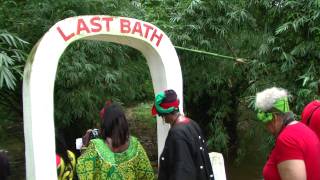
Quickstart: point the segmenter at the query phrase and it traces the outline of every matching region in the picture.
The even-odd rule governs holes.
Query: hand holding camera
[[[99,129],[90,129],[88,130],[87,130],[85,135],[81,138],[77,138],[76,143],[76,149],[81,149],[82,147],[86,147],[88,146],[91,139],[94,139],[98,138],[100,133],[99,134]]]
[[[95,139],[99,137],[99,129],[95,129],[97,128],[93,129],[92,129],[90,133],[90,139]]]

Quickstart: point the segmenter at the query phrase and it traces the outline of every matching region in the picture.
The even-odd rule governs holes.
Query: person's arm
[[[95,169],[94,169],[98,160],[97,158],[98,156],[95,150],[95,147],[93,143],[90,143],[86,150],[81,155],[77,160],[76,167],[76,173],[78,177],[79,180],[94,179],[95,179]]]
[[[83,137],[82,136],[83,147],[87,147],[89,144],[90,139],[90,135],[92,131],[92,129],[88,129]]]
[[[285,134],[283,135],[278,137],[274,151],[278,172],[282,180],[306,180],[307,176],[303,153],[301,149],[303,149],[303,148],[299,142],[300,139],[295,136],[293,136],[290,134]]]
[[[181,139],[175,139],[171,141],[169,149],[170,149],[169,155],[170,157],[170,165],[172,169],[172,174],[171,174],[169,179],[172,180],[182,180],[180,179],[187,180],[192,180],[197,179],[197,170],[200,170],[200,166],[199,169],[195,169],[198,167],[195,167],[191,153],[191,150],[186,141]]]
[[[86,135],[82,136],[82,147],[80,149],[80,153],[83,154],[86,150],[89,145],[90,139],[91,141],[91,136],[90,134],[92,133],[92,129],[88,129],[85,134]]]
[[[307,180],[305,164],[303,160],[287,160],[280,163],[279,163],[277,167],[281,178],[281,180]]]

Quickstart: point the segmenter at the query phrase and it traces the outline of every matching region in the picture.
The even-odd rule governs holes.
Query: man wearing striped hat
[[[176,180],[180,179],[187,180],[214,180],[214,177],[211,164],[208,153],[207,145],[202,132],[200,128],[196,122],[186,117],[179,112],[179,100],[175,91],[173,90],[168,90],[158,93],[156,96],[154,105],[152,109],[152,114],[161,116],[165,122],[171,125],[165,144],[163,151],[160,157],[160,166],[158,180]]]

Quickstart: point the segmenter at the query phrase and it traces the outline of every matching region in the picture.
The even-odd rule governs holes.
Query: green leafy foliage
[[[131,108],[128,108],[132,111],[128,112],[127,111],[128,117],[129,118],[134,119],[143,123],[146,124],[147,127],[152,128],[156,127],[156,118],[152,116],[151,112],[150,114],[150,109],[152,108],[153,104],[153,102],[142,102],[144,103],[135,104],[135,106]]]
[[[23,67],[26,57],[26,55],[24,51],[23,51],[25,47],[28,43],[25,41],[14,35],[9,33],[2,30],[0,30],[0,89],[4,87],[5,87],[12,90],[15,88],[17,79],[20,79],[22,74]]]
[[[55,116],[57,126],[68,126],[72,123],[77,123],[81,122],[87,128],[93,126],[99,121],[98,113],[103,106],[104,102],[109,99],[123,103],[128,104],[144,99],[151,99],[152,89],[151,81],[146,62],[139,52],[131,48],[110,43],[102,42],[81,41],[72,43],[61,58],[58,69],[57,78],[55,86]]]
[[[80,41],[71,44],[61,58],[56,77],[54,97],[55,107],[55,127],[63,130],[67,138],[66,139],[70,147],[73,147],[74,139],[81,136],[85,129],[95,127],[99,120],[99,112],[107,99],[120,102],[126,105],[135,103],[142,100],[151,100],[153,91],[150,77],[145,59],[138,51],[128,47],[104,42]],[[143,15],[138,4],[131,1],[114,1],[110,0],[106,1],[58,1],[46,0],[44,1],[33,0],[29,1],[0,1],[0,22],[7,31],[19,34],[19,37],[30,42],[29,48],[33,46],[43,35],[47,31],[58,21],[71,16],[103,14],[107,15],[132,17],[140,19]],[[2,54],[1,58],[6,60],[4,65],[8,67],[13,76],[8,76],[12,81],[2,81],[5,83],[10,82],[9,86],[12,90],[1,89],[0,92],[0,118],[9,120],[12,122],[20,122],[16,130],[23,133],[22,122],[22,100],[21,91],[22,79],[15,75],[22,72],[16,72],[15,65],[21,65],[21,71],[25,62],[23,61],[19,64],[12,64],[19,61],[19,52],[15,53],[16,57],[11,56],[6,50],[6,54]],[[1,47],[8,46],[19,46],[25,42],[15,37],[1,36]],[[23,49],[23,53],[29,53],[30,49]],[[9,59],[5,55],[10,56],[13,60]],[[4,39],[6,44],[2,43]]]
[[[105,100],[110,99],[128,104],[144,99],[152,98],[152,88],[151,81],[145,59],[139,52],[128,47],[108,43],[81,41],[73,44],[68,48],[61,58],[58,69],[55,87],[55,114],[56,126],[62,128],[70,127],[76,123],[80,123],[87,128],[97,122],[99,109],[102,107]],[[116,16],[123,16],[139,18],[143,15],[138,2],[130,1],[87,1],[79,3],[79,1],[54,1],[48,0],[42,1],[32,0],[27,2],[23,1],[6,1],[0,6],[1,18],[0,22],[7,27],[8,30],[18,33],[34,45],[48,29],[58,21],[71,16],[75,16],[93,14],[104,14]]]
[[[195,49],[224,54],[238,58],[248,59],[247,64],[238,64],[215,57],[178,50],[179,57],[181,62],[184,82],[184,93],[185,105],[187,114],[200,123],[209,138],[210,146],[214,151],[222,151],[228,154],[235,154],[239,151],[243,158],[248,150],[245,144],[254,137],[268,137],[265,133],[260,133],[261,128],[257,128],[257,123],[250,123],[256,116],[248,116],[247,111],[253,111],[255,93],[271,86],[278,86],[288,89],[292,96],[291,106],[294,112],[298,114],[306,103],[316,97],[315,91],[319,74],[316,67],[319,67],[319,2],[310,0],[298,1],[270,1],[262,0],[240,1],[227,0],[211,1],[186,0],[177,2],[168,0],[155,3],[145,2],[147,19],[159,26],[167,32],[175,45],[187,48]],[[266,154],[269,148],[261,146],[260,150]],[[248,125],[246,130],[240,127],[244,124]],[[248,105],[251,109],[242,109]],[[265,141],[261,139],[255,142]],[[270,147],[270,143],[265,143]]]
[[[234,57],[236,59],[247,59],[246,63],[240,63],[213,56],[186,51],[181,49],[177,50],[182,68],[184,84],[184,102],[187,115],[198,122],[205,131],[211,150],[224,152],[229,161],[235,159],[237,163],[251,153],[250,149],[259,149],[265,156],[274,140],[265,133],[263,126],[255,122],[254,103],[255,93],[271,86],[287,88],[292,95],[290,108],[299,115],[305,103],[317,97],[315,92],[319,78],[320,38],[320,23],[319,0],[286,0],[220,0],[216,1],[204,0],[165,0],[149,1],[141,0],[105,1],[95,0],[77,1],[47,0],[13,1],[1,1],[0,10],[0,22],[4,30],[0,38],[0,94],[0,116],[22,122],[20,66],[24,64],[24,54],[31,49],[25,49],[26,41],[34,45],[48,29],[58,21],[71,16],[94,14],[102,14],[132,17],[150,22],[161,28],[170,38],[176,46],[211,52]],[[152,99],[153,91],[147,66],[143,56],[134,49],[124,46],[103,42],[79,41],[70,45],[60,60],[55,87],[55,118],[57,127],[72,131],[73,135],[81,136],[79,131],[92,126],[98,121],[98,112],[106,99],[112,99],[126,105]],[[13,108],[15,113],[8,115]],[[25,40],[18,39],[13,33]],[[256,156],[262,155],[256,152]]]

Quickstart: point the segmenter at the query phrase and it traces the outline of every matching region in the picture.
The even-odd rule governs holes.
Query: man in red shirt
[[[301,122],[305,124],[311,128],[317,135],[320,141],[320,100],[315,100],[313,101],[312,101],[304,107],[303,111],[301,115]],[[318,82],[318,91],[317,93],[319,97],[320,95],[320,79]]]
[[[320,175],[319,171],[320,163],[320,143],[315,133],[305,125],[295,120],[292,112],[290,111],[288,101],[288,94],[286,90],[274,87],[265,90],[256,94],[256,108],[258,111],[258,120],[265,123],[268,131],[274,135],[276,139],[276,142],[263,169],[263,175],[265,180],[320,180]]]
[[[305,124],[311,128],[317,135],[320,140],[320,102],[319,100],[315,100],[306,105],[301,115],[301,122]]]

